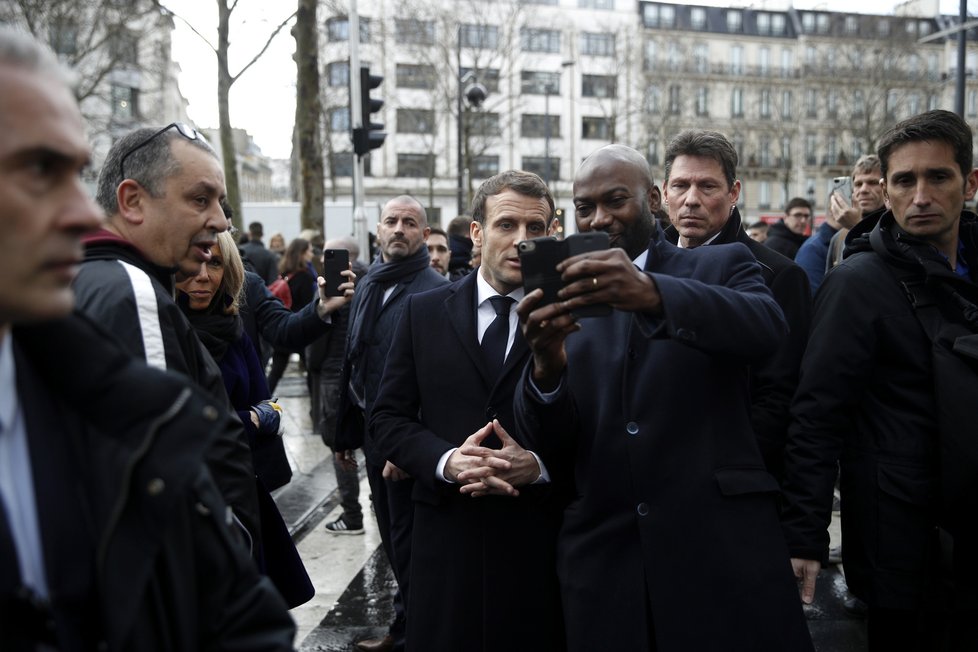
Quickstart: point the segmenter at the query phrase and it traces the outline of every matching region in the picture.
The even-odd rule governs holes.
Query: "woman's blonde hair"
[[[245,271],[242,259],[233,236],[227,232],[222,232],[217,235],[217,243],[224,261],[224,272],[222,281],[219,288],[219,293],[230,298],[230,303],[224,307],[224,314],[238,314],[244,287]]]

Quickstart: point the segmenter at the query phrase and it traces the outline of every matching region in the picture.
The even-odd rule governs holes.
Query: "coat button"
[[[637,513],[641,516],[647,516],[649,513],[649,506],[644,502],[638,504],[637,509]]]
[[[146,488],[147,492],[150,496],[155,496],[160,495],[164,491],[165,487],[165,482],[160,478],[154,478],[149,481]]]
[[[213,405],[208,405],[203,408],[202,415],[207,421],[216,421],[219,415],[218,411]]]
[[[697,338],[695,331],[683,328],[679,328],[676,332],[676,337],[680,340],[688,342],[695,342]]]
[[[630,435],[637,435],[639,431],[639,425],[635,422],[631,421],[626,424],[626,432]]]

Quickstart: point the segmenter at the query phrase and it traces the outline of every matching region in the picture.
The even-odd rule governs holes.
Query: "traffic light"
[[[364,66],[360,67],[360,88],[362,127],[353,130],[353,141],[355,153],[359,156],[365,155],[371,150],[382,146],[386,138],[383,124],[371,122],[371,114],[380,111],[384,103],[382,99],[370,97],[370,91],[380,86],[383,80],[383,76],[371,75],[369,67]]]

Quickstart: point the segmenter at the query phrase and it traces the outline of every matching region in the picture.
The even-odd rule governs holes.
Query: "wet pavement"
[[[338,498],[329,450],[313,432],[308,412],[309,403],[305,383],[293,362],[276,390],[285,409],[287,421],[285,442],[294,473],[291,483],[274,494],[276,502],[289,526],[317,592],[312,601],[291,611],[299,627],[295,646],[302,652],[346,652],[353,650],[355,641],[383,636],[393,615],[390,597],[394,587],[393,577],[381,548],[375,522],[370,513],[369,488],[362,471],[360,500],[365,516],[364,535],[337,535],[327,532],[323,525],[339,516]],[[829,566],[819,574],[815,603],[804,608],[817,652],[864,652],[866,648],[865,621],[846,612],[842,604],[848,596],[840,566]],[[830,531],[834,545],[839,539],[837,520]]]

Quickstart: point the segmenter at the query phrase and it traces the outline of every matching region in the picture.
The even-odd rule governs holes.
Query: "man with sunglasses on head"
[[[104,327],[129,354],[144,360],[151,366],[178,372],[192,379],[223,405],[228,402],[219,368],[204,348],[174,300],[174,272],[193,274],[210,258],[217,234],[229,227],[220,203],[226,194],[223,170],[215,152],[198,132],[185,124],[173,123],[162,128],[140,128],[119,139],[110,149],[99,176],[96,199],[106,216],[100,229],[84,238],[85,260],[73,285],[80,310]],[[212,440],[205,459],[227,503],[252,543],[259,530],[253,468],[243,427]]]

